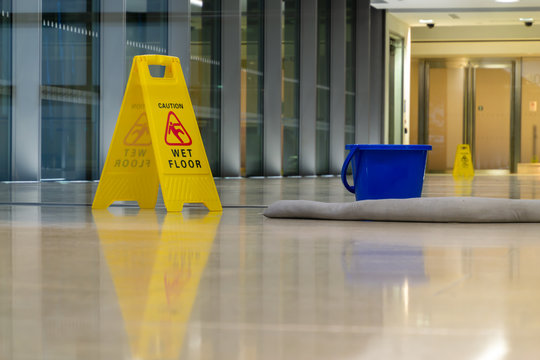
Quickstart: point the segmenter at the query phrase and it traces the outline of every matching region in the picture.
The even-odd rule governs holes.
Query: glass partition
[[[263,106],[264,70],[264,1],[256,0],[241,0],[242,19],[241,30],[241,169],[242,176],[258,176],[263,175]]]
[[[300,88],[299,84],[300,74],[300,0],[283,0],[283,11],[282,54],[283,58],[282,63],[283,74],[282,79],[282,86],[283,90],[282,99],[282,150],[283,172],[283,176],[298,175],[299,171],[299,164],[298,160],[299,152],[299,94]]]
[[[126,38],[127,42],[126,51],[126,69],[127,73],[126,80],[127,81],[131,68],[133,57],[137,55],[152,54],[166,55],[168,51],[168,0],[126,0]]]
[[[390,35],[389,42],[389,68],[388,74],[389,78],[388,82],[389,86],[389,107],[388,140],[389,144],[401,144],[403,140],[403,89],[404,45],[404,40],[402,37],[395,35]]]
[[[41,124],[41,179],[81,180],[97,179],[99,175],[98,162],[99,96],[99,35],[100,17],[99,0],[72,1],[68,0],[42,0],[42,78],[41,95],[42,101]]]
[[[191,32],[190,93],[206,152],[211,168],[213,176],[220,176],[221,116],[221,26],[221,9],[219,1],[202,1],[198,2],[191,2]]]
[[[521,125],[521,163],[539,163],[540,151],[538,136],[540,129],[540,111],[538,105],[540,98],[540,58],[524,58],[522,64],[522,77],[521,82],[522,86]]]
[[[355,144],[355,114],[356,108],[355,104],[356,100],[356,41],[356,0],[347,0],[346,27],[346,73],[345,106],[345,144]]]
[[[0,95],[0,180],[10,180],[11,134],[11,83],[12,71],[11,67],[12,47],[11,21],[12,17],[11,8],[11,0],[0,0]]]
[[[316,131],[316,174],[328,174],[329,170],[330,107],[330,9],[330,0],[318,0],[317,55],[317,108]]]

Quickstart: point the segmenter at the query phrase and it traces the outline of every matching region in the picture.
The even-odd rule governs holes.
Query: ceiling
[[[523,23],[519,18],[533,18],[535,22],[540,23],[540,2],[537,0],[521,0],[516,2],[506,3],[501,3],[494,0],[447,0],[443,1],[439,0],[371,0],[371,5],[376,8],[381,9],[385,9],[394,16],[411,26],[426,26],[418,21],[421,19],[432,20],[438,26],[485,26],[520,25]]]

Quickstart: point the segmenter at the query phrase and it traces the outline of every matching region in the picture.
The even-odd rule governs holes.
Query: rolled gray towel
[[[335,220],[360,220],[383,221],[426,222],[497,223],[540,222],[540,200],[521,200],[490,198],[466,197],[441,197],[437,198],[425,198],[366,200],[347,203],[329,203],[301,200],[283,200],[275,202],[264,211],[265,216],[271,218],[285,218]]]

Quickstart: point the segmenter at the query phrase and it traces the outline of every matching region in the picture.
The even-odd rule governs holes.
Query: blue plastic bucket
[[[351,192],[355,194],[357,200],[399,198],[412,198],[421,196],[427,156],[427,151],[432,149],[432,145],[374,145],[350,144],[345,147],[350,151],[342,167],[341,176],[344,186]],[[352,161],[354,186],[349,186],[346,175],[348,168]]]

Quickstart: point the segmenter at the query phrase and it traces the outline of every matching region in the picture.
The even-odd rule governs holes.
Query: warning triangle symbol
[[[190,136],[174,112],[170,111],[168,115],[167,122],[165,137],[165,144],[173,146],[188,146],[192,144],[192,140]]]
[[[131,146],[147,146],[151,145],[151,139],[148,124],[147,117],[144,111],[137,119],[127,134],[124,139],[124,145]]]

